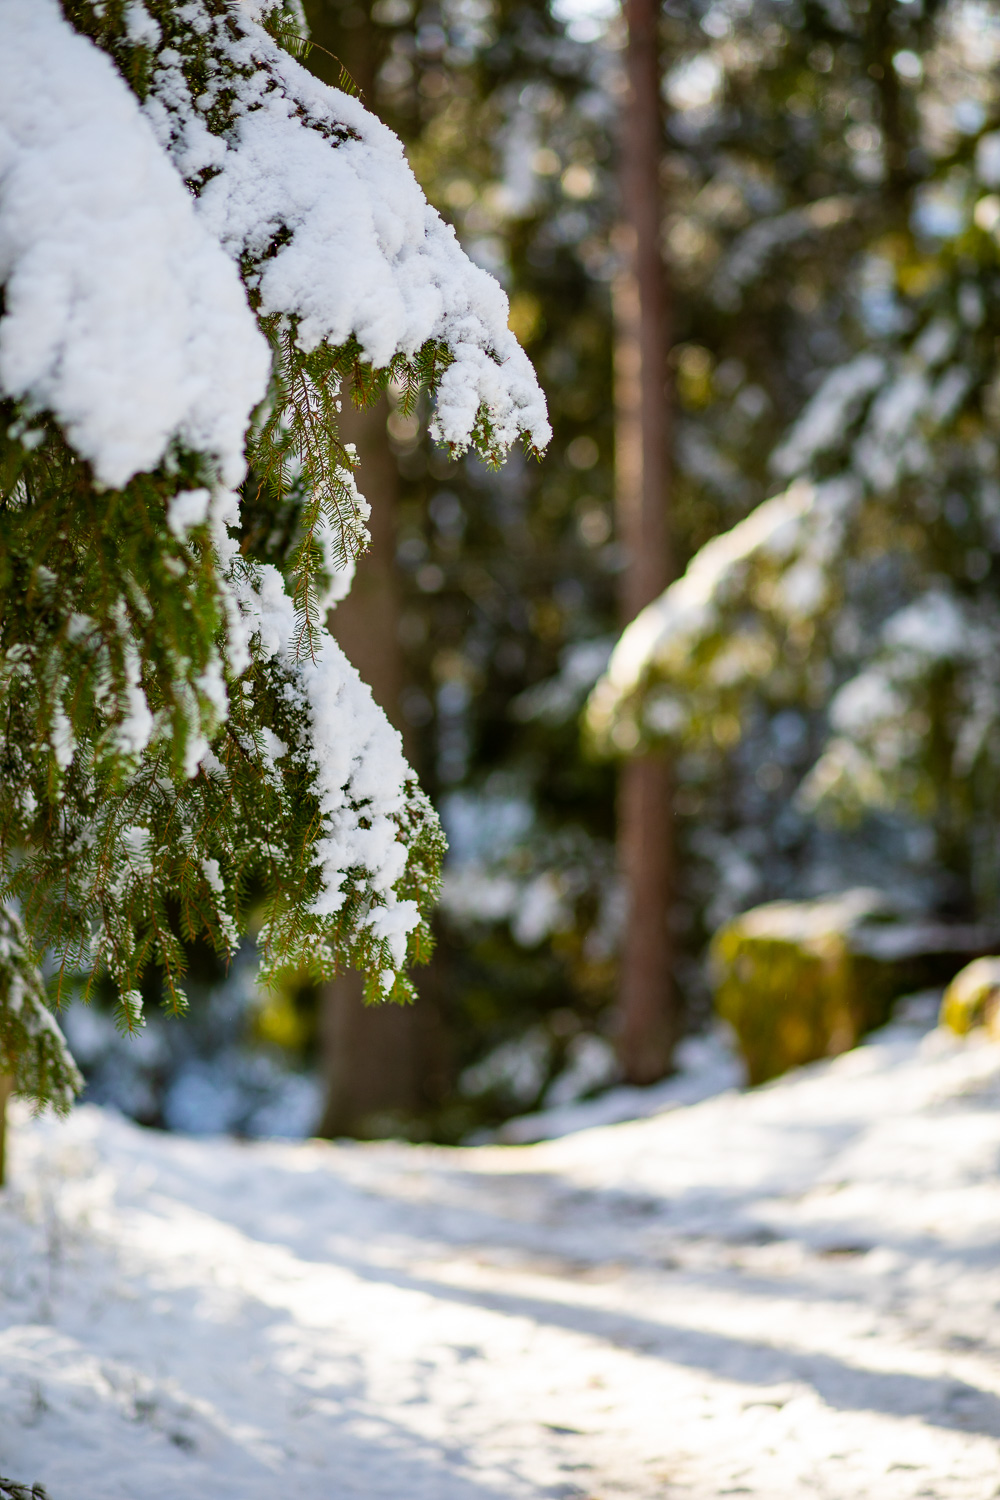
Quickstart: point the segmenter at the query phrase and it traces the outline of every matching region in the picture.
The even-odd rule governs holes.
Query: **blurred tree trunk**
[[[415,1006],[363,1006],[361,975],[349,971],[322,987],[319,1022],[321,1056],[326,1096],[318,1133],[326,1137],[378,1133],[381,1119],[411,1112],[419,1102],[418,1019]],[[384,399],[367,411],[353,407],[345,390],[341,428],[343,439],[356,444],[360,461],[358,485],[371,504],[371,547],[359,561],[352,589],[330,618],[333,634],[393,724],[400,728],[399,696],[403,683],[403,662],[398,633],[400,607],[395,559],[399,477],[386,432],[387,403]],[[368,3],[361,7],[334,0],[310,0],[307,9],[311,35],[319,45],[308,57],[308,66],[332,84],[339,84],[341,63],[347,68],[369,106],[373,105],[380,46],[378,30],[367,20]]]
[[[670,579],[669,512],[670,407],[668,392],[669,311],[666,278],[660,249],[662,132],[657,0],[622,0],[627,30],[627,89],[621,127],[623,222],[620,239],[626,262],[615,286],[616,503],[618,532],[625,556],[620,605],[626,623],[666,588]],[[618,861],[626,892],[626,915],[619,974],[618,1011],[619,1052],[626,1079],[635,1084],[651,1083],[667,1073],[678,1028],[670,915],[674,868],[671,770],[664,757],[648,755],[625,761],[621,772],[618,813]]]
[[[377,1117],[412,1112],[419,1101],[416,1007],[381,1005],[366,1007],[362,1002],[362,979],[358,973],[349,971],[323,986],[320,1004],[320,1043],[326,1097],[318,1134],[329,1137],[377,1132]],[[403,663],[398,634],[399,600],[394,558],[399,475],[386,432],[387,403],[384,398],[368,411],[354,409],[345,393],[341,430],[345,440],[356,443],[360,462],[359,485],[371,504],[371,547],[359,561],[352,589],[331,615],[332,632],[390,720],[399,727],[399,697],[403,681]]]

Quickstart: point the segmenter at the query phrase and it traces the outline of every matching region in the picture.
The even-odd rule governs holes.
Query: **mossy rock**
[[[1000,956],[985,956],[975,960],[962,969],[949,984],[943,996],[940,1014],[940,1024],[959,1035],[965,1035],[975,1028],[982,1027],[995,1039],[1000,1041]]]
[[[884,899],[872,891],[851,891],[842,896],[814,902],[777,902],[758,907],[725,924],[713,938],[710,955],[717,1013],[734,1027],[752,1084],[761,1083],[793,1067],[850,1049],[864,1032],[886,1020],[894,993],[882,963],[857,949],[850,939],[860,924],[887,916]]]
[[[816,901],[768,903],[741,915],[720,928],[711,944],[710,959],[717,1012],[735,1029],[751,1083],[761,1083],[799,1065],[837,1054],[855,1045],[866,1032],[887,1022],[894,999],[913,991],[947,983],[964,961],[996,950],[998,934],[981,928],[901,919],[887,896],[867,888]]]

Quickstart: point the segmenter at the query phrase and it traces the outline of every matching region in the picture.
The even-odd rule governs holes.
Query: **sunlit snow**
[[[730,1091],[691,1107],[534,1146],[462,1149],[189,1140],[145,1131],[91,1107],[60,1123],[15,1112],[11,1185],[0,1199],[0,1461],[5,1472],[45,1483],[53,1500],[260,1500],[287,1493],[299,1500],[668,1500],[754,1493],[769,1500],[984,1500],[996,1492],[1000,1427],[1000,1355],[993,1311],[999,1299],[1000,1048],[897,1024],[856,1051],[748,1094]]]

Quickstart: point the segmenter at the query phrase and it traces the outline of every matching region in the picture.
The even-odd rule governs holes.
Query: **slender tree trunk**
[[[432,976],[426,971],[421,996],[415,1006],[363,1005],[361,975],[349,972],[323,988],[319,1034],[327,1096],[318,1132],[323,1135],[378,1135],[393,1127],[393,1122],[443,1092],[443,1040],[440,1008],[434,1004]],[[371,503],[371,548],[360,561],[352,590],[332,615],[333,633],[391,721],[402,730],[398,699],[404,683],[404,663],[398,636],[400,605],[395,558],[399,474],[386,435],[386,402],[360,412],[345,399],[341,425],[343,438],[356,443],[360,459],[359,486]],[[342,62],[361,90],[366,104],[377,111],[377,71],[388,49],[388,32],[370,21],[371,0],[349,5],[345,0],[305,0],[311,34],[320,47],[309,54],[308,66],[328,81],[337,85]]]
[[[897,211],[906,209],[913,178],[909,169],[907,132],[905,128],[902,94],[898,75],[893,64],[893,56],[898,46],[892,23],[894,6],[891,0],[873,0],[868,8],[865,32],[865,49],[868,71],[875,82],[879,110],[878,121],[882,135],[882,150],[885,169],[885,190],[890,203]]]
[[[362,977],[350,971],[323,986],[320,1005],[320,1043],[326,1098],[317,1133],[325,1136],[378,1134],[394,1117],[416,1109],[419,1099],[418,1020],[415,1006],[380,1005],[366,1007],[362,1001]],[[399,726],[399,696],[403,681],[403,661],[398,637],[399,603],[395,559],[395,543],[398,473],[386,433],[386,400],[368,410],[356,411],[345,395],[341,435],[358,446],[360,487],[371,503],[371,547],[359,561],[353,587],[331,617],[332,632],[391,721]]]
[[[665,588],[670,579],[669,512],[670,405],[667,392],[669,331],[667,286],[660,248],[662,134],[657,0],[622,0],[627,30],[626,67],[628,84],[621,131],[624,224],[620,235],[626,262],[615,286],[616,499],[618,534],[627,560],[622,574],[621,609],[626,624]],[[619,1050],[626,1079],[637,1084],[651,1083],[668,1072],[678,1027],[669,918],[674,864],[670,765],[663,756],[643,755],[623,764],[619,788],[618,857],[626,894],[626,917],[619,976]]]

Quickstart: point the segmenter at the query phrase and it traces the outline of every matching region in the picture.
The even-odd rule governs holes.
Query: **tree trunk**
[[[625,556],[621,588],[622,617],[625,624],[662,592],[670,580],[669,511],[670,404],[667,391],[669,336],[667,285],[660,251],[662,134],[657,6],[654,0],[622,0],[627,30],[627,88],[621,135],[624,221],[620,239],[626,262],[615,286],[616,503],[618,532]],[[621,1062],[628,1082],[647,1085],[668,1072],[679,1023],[672,975],[673,947],[669,923],[674,865],[670,766],[662,756],[645,755],[625,762],[621,771],[618,814],[618,859],[626,896],[626,915],[619,974],[618,1027]]]
[[[317,1133],[324,1136],[379,1134],[392,1127],[392,1119],[416,1109],[419,1099],[417,1014],[414,1006],[363,1005],[361,975],[350,971],[323,986],[320,1003],[320,1048],[327,1095]],[[360,461],[359,486],[371,503],[371,547],[359,561],[352,589],[331,615],[332,632],[390,720],[399,726],[399,696],[403,681],[403,662],[398,636],[399,604],[395,564],[395,541],[398,474],[386,433],[386,400],[363,412],[354,408],[345,394],[341,427],[342,438],[356,444]]]
[[[879,103],[878,122],[881,131],[886,195],[897,215],[906,212],[913,179],[910,169],[907,135],[899,77],[893,64],[893,56],[899,44],[894,33],[892,0],[873,0],[868,7],[865,34],[865,51],[868,71],[875,83]]]
[[[438,1011],[426,996],[415,1006],[363,1005],[361,975],[348,972],[325,986],[320,1000],[320,1045],[327,1095],[318,1133],[325,1136],[385,1134],[434,1091],[440,1041]],[[345,394],[341,425],[342,438],[356,443],[360,461],[358,485],[371,503],[371,547],[359,562],[353,588],[332,615],[332,632],[392,723],[402,729],[399,700],[404,681],[404,663],[398,636],[400,608],[395,556],[399,475],[386,433],[387,402],[383,400],[368,412],[355,409]],[[390,33],[370,21],[370,0],[348,5],[341,0],[306,0],[311,36],[320,45],[309,54],[307,65],[328,82],[338,84],[343,62],[370,108],[377,108],[377,70],[387,51]]]

